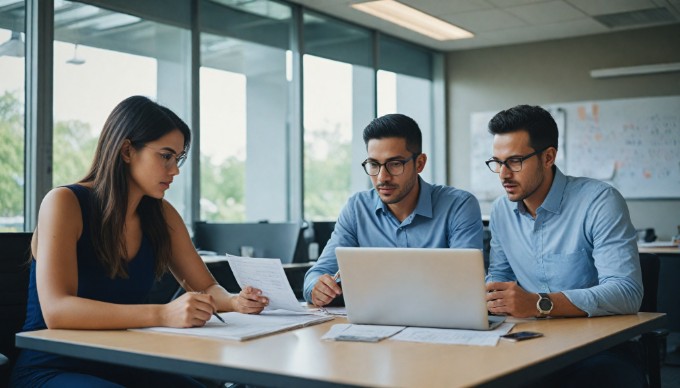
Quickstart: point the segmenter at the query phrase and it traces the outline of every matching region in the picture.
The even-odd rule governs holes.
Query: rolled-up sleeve
[[[342,210],[336,223],[331,237],[317,261],[307,272],[304,279],[303,294],[306,301],[311,304],[311,293],[319,277],[324,274],[328,274],[333,275],[338,269],[338,265],[335,250],[338,247],[355,247],[359,246],[356,234],[357,229],[356,224],[356,218],[353,209],[353,203],[356,197],[352,197]]]
[[[599,285],[584,289],[564,290],[563,294],[577,307],[584,311],[590,316],[596,316],[618,314],[632,314],[637,312],[641,304],[643,293],[642,279],[636,239],[636,233],[632,225],[625,201],[619,192],[612,188],[608,188],[600,193],[590,205],[588,211],[585,226],[587,235],[591,236],[593,247],[592,256],[598,275]]]

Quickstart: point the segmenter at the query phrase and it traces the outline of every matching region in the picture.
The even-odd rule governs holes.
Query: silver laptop
[[[481,250],[471,249],[398,248],[359,248],[337,247],[336,252],[348,318],[351,323],[485,330],[493,329],[504,321],[505,317],[488,315],[486,306],[483,256]]]

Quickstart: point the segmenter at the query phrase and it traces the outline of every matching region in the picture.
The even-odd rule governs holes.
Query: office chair
[[[665,354],[668,331],[664,329],[659,329],[644,334],[639,338],[643,349],[644,364],[650,388],[657,388],[661,387],[661,368]],[[658,283],[660,268],[660,260],[655,254],[647,253],[639,253],[640,260],[644,293],[642,302],[639,312],[657,312],[657,301]]]
[[[19,351],[15,346],[15,334],[21,330],[25,319],[30,267],[29,261],[30,255],[30,243],[33,233],[0,233],[0,283],[0,307],[3,317],[0,321],[0,355],[5,356],[0,358],[0,386],[8,386],[11,371]]]

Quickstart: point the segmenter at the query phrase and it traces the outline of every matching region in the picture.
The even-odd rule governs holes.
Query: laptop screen
[[[482,251],[475,249],[403,248],[351,248],[341,247],[336,249],[348,319],[351,323],[487,330],[491,328],[485,300],[486,292]]]

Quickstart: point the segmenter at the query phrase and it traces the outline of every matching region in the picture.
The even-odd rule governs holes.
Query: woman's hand
[[[261,290],[248,286],[247,286],[237,295],[233,296],[231,300],[232,304],[232,311],[248,314],[258,314],[267,306],[269,302],[267,298],[263,296]]]
[[[183,328],[204,326],[207,321],[211,318],[213,312],[217,310],[213,297],[209,294],[188,292],[169,303],[165,304],[161,310],[161,326]]]

